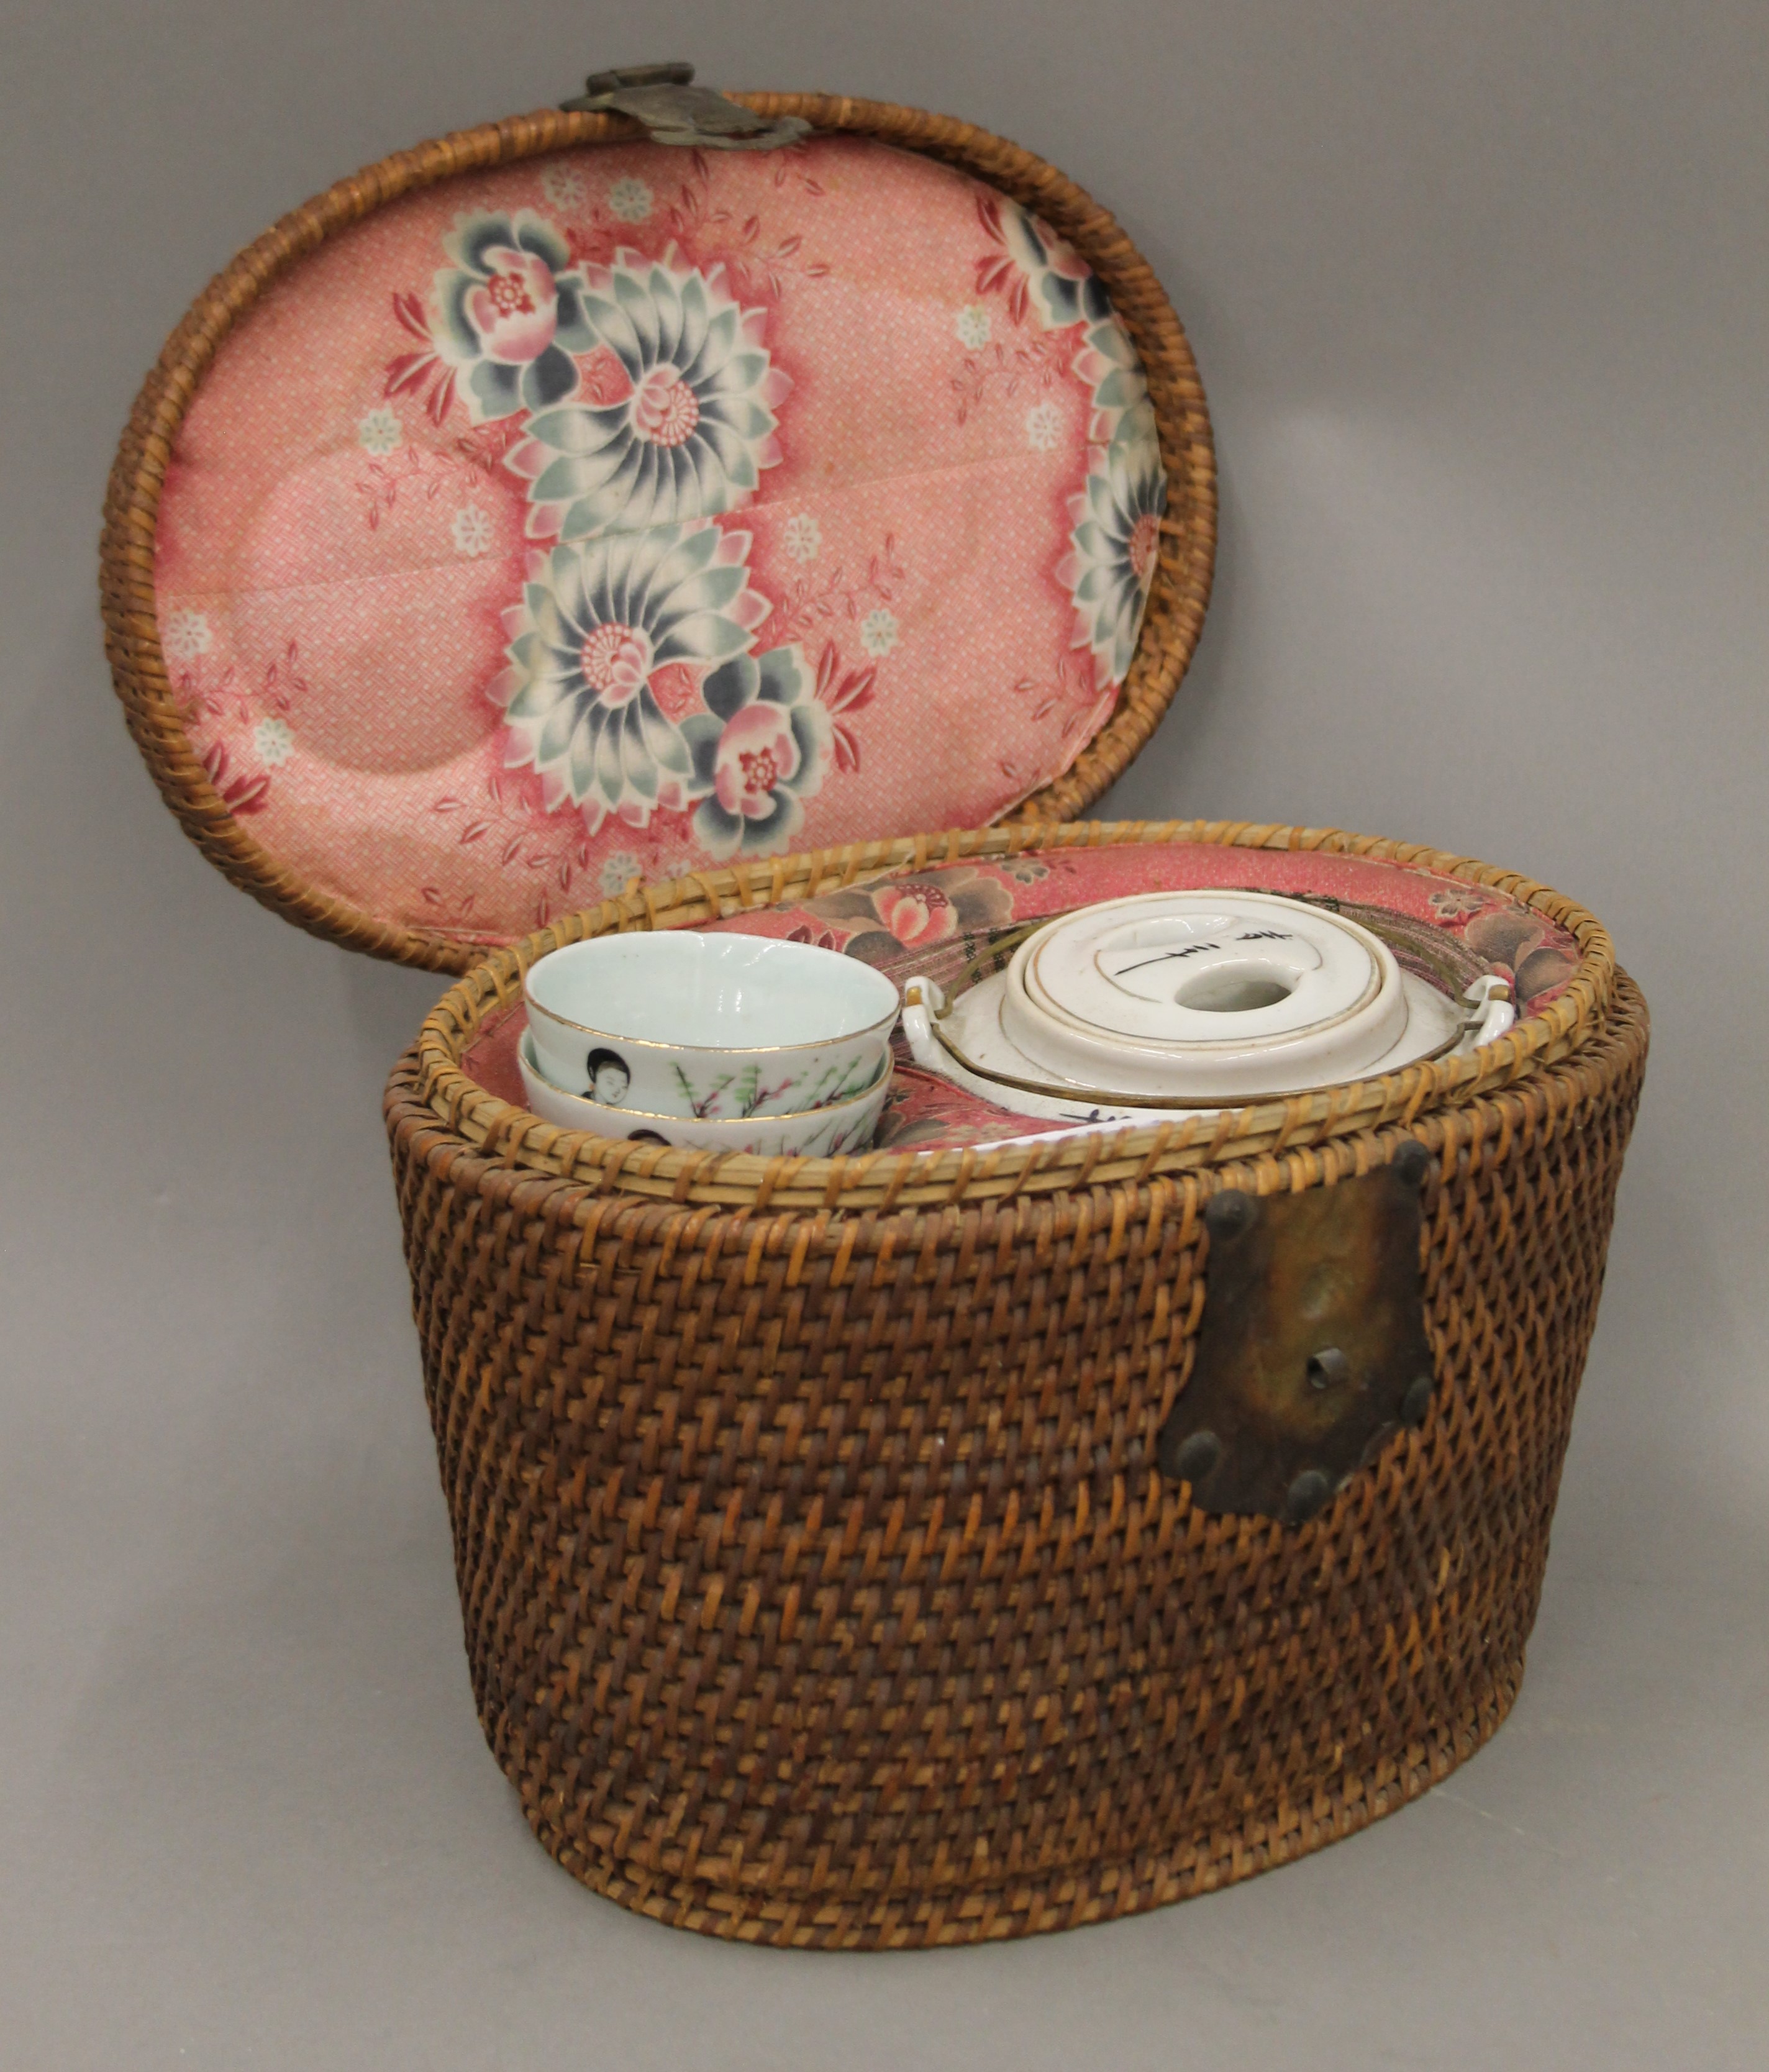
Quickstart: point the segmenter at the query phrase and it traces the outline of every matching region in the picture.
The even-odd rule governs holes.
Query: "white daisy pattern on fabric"
[[[794,561],[803,564],[815,559],[821,548],[821,529],[818,520],[809,513],[798,513],[788,518],[784,531],[784,544],[787,553]]]
[[[188,664],[209,650],[212,642],[212,631],[206,615],[200,610],[182,607],[170,612],[163,623],[161,634],[163,651],[169,660]]]
[[[888,654],[897,644],[899,635],[899,621],[889,610],[881,607],[868,613],[860,624],[860,638],[866,652],[876,659]]]
[[[581,170],[569,160],[560,159],[550,162],[541,171],[541,184],[544,198],[550,207],[566,212],[581,204],[586,195],[586,183]]]
[[[980,349],[989,343],[991,335],[991,323],[989,311],[981,305],[973,303],[960,310],[956,320],[956,333],[962,344],[972,350]]]
[[[617,220],[635,224],[648,220],[652,212],[654,199],[651,187],[643,180],[631,175],[615,179],[608,189],[608,207]]]
[[[265,765],[274,767],[286,763],[293,753],[294,743],[292,731],[286,722],[278,717],[271,717],[261,721],[254,730],[253,742],[258,757]]]
[[[1047,401],[1033,406],[1026,413],[1025,425],[1028,444],[1033,450],[1041,452],[1054,451],[1059,437],[1061,427],[1059,416],[1055,403]]]
[[[599,882],[603,898],[615,898],[623,895],[630,882],[644,875],[639,857],[627,851],[619,850],[609,854],[601,864]]]
[[[455,511],[450,528],[454,546],[459,553],[472,558],[488,553],[492,541],[492,524],[488,514],[477,506],[469,504]]]
[[[370,409],[357,422],[357,436],[360,444],[372,455],[382,458],[393,452],[402,443],[402,429],[397,414],[391,407],[381,406]]]

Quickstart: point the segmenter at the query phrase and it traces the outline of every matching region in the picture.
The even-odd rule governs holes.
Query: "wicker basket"
[[[183,420],[224,340],[266,290],[331,236],[421,188],[546,152],[636,134],[617,116],[543,111],[389,158],[282,220],[200,297],[142,392],[110,480],[101,576],[108,648],[132,734],[180,824],[232,881],[295,923],[348,946],[463,976],[392,1075],[386,1111],[477,1701],[488,1737],[545,1847],[589,1885],[653,1917],[718,1934],[798,1946],[897,1947],[1010,1936],[1133,1912],[1251,1874],[1345,1834],[1428,1788],[1495,1730],[1516,1692],[1647,1042],[1644,1006],[1589,915],[1528,880],[1410,846],[1282,827],[1064,825],[1121,774],[1164,712],[1195,646],[1209,588],[1216,515],[1209,423],[1185,338],[1157,283],[1110,217],[1042,160],[960,121],[841,98],[756,94],[747,106],[891,142],[962,167],[1041,214],[1091,262],[1142,356],[1167,474],[1167,513],[1142,637],[1114,715],[1010,827],[858,845],[642,886],[488,957],[482,936],[368,912],[268,850],[193,739],[159,641],[154,573],[162,493]],[[1496,887],[1569,931],[1582,960],[1549,1006],[1474,1056],[1187,1123],[1031,1145],[820,1161],[727,1158],[560,1133],[497,1098],[463,1068],[471,1046],[546,948],[603,929],[686,926],[849,885],[861,874],[1071,845],[1182,841],[1385,857]],[[1209,1326],[1212,1200],[1326,1202],[1401,1170],[1414,1186],[1432,1402],[1304,1523],[1216,1513],[1159,1461]]]
[[[1585,960],[1555,1006],[1482,1056],[1219,1119],[1002,1150],[763,1162],[620,1145],[555,1131],[472,1085],[459,1062],[486,1019],[519,997],[524,964],[559,941],[612,927],[689,923],[747,903],[738,881],[692,881],[609,904],[487,962],[445,997],[389,1084],[387,1112],[477,1699],[487,1736],[545,1847],[585,1882],[644,1913],[706,1932],[801,1946],[895,1947],[1013,1935],[1114,1917],[1247,1877],[1351,1832],[1437,1782],[1494,1732],[1516,1693],[1647,1043],[1644,1006],[1591,919],[1540,886],[1456,859],[1320,832],[1191,825],[1002,831],[952,837],[943,854],[1106,841],[1205,840],[1402,857],[1508,890],[1573,927]],[[1437,1405],[1308,1524],[1207,1515],[1155,1466],[1157,1436],[1187,1382],[1209,1281],[1203,1204],[1228,1187],[1265,1197],[1331,1187],[1392,1161],[1408,1141],[1430,1154],[1421,1256]],[[909,842],[788,861],[773,887],[787,896],[928,853]]]

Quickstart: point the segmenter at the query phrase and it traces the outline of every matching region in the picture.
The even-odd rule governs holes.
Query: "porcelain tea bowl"
[[[723,1120],[664,1115],[603,1104],[590,1098],[565,1092],[550,1082],[537,1065],[531,1030],[522,1038],[517,1055],[528,1104],[533,1112],[554,1126],[618,1139],[769,1157],[832,1157],[865,1150],[871,1143],[891,1083],[891,1066],[887,1058],[871,1085],[849,1099],[792,1113],[760,1113]]]
[[[537,960],[525,975],[525,993],[537,1064],[555,1088],[611,1109],[630,1108],[653,1116],[715,1122],[817,1110],[852,1099],[874,1084],[883,1070],[899,1004],[895,985],[867,964],[806,944],[743,935],[681,931],[615,934],[570,944]]]

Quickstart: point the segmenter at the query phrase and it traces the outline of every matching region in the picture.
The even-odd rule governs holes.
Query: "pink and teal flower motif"
[[[919,960],[939,944],[973,940],[1014,922],[1016,900],[1011,888],[993,865],[935,868],[919,878],[887,878],[810,898],[796,911],[810,918],[803,931],[808,938],[813,923],[827,921],[847,934],[840,945],[847,954],[889,968],[903,952]],[[918,968],[914,963],[896,965],[904,975]]]
[[[978,292],[1005,291],[1011,315],[1018,323],[1029,308],[1043,330],[1061,329],[1082,321],[1095,325],[1112,314],[1104,289],[1082,257],[1044,222],[1017,204],[985,190],[978,191],[977,212],[985,233],[1000,249],[976,262]]]
[[[734,658],[708,676],[701,692],[708,710],[688,718],[682,730],[693,762],[693,787],[706,796],[693,816],[693,831],[701,845],[714,857],[776,853],[790,847],[804,822],[803,800],[819,790],[831,754],[833,726],[800,647],[791,646]]]
[[[1089,438],[1096,444],[1109,444],[1117,439],[1157,441],[1156,422],[1146,376],[1135,347],[1121,319],[1113,313],[1090,327],[1074,362],[1074,371],[1092,390]]]
[[[536,212],[524,211],[463,217],[442,245],[453,263],[434,275],[437,320],[434,339],[439,357],[463,376],[474,421],[507,418],[521,410],[541,412],[573,395],[579,382],[575,356],[592,351],[595,341],[584,316],[582,276],[572,268],[570,249],[555,229]]]
[[[1126,676],[1135,648],[1156,565],[1167,487],[1157,444],[1152,436],[1120,438],[1105,447],[1096,447],[1084,491],[1070,506],[1076,522],[1071,536],[1071,549],[1056,572],[1072,597],[1076,615],[1072,645],[1092,648],[1099,684],[1116,685]]]
[[[654,809],[685,810],[705,790],[679,717],[699,702],[693,687],[699,675],[746,654],[771,606],[748,586],[749,536],[700,521],[562,545],[533,557],[522,602],[506,615],[508,666],[489,692],[504,708],[509,733],[506,764],[536,769],[549,810],[569,802],[581,808],[593,833],[611,814],[635,826],[646,826]]]
[[[507,464],[530,479],[530,536],[570,541],[594,536],[616,522],[635,528],[718,514],[739,507],[755,493],[762,471],[780,461],[775,409],[791,386],[763,345],[764,311],[743,310],[726,290],[722,265],[701,272],[682,265],[673,247],[657,261],[623,249],[611,266],[586,268],[582,312],[599,348],[580,397],[535,416]]]

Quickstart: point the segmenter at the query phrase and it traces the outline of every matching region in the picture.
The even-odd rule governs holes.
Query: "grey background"
[[[393,6],[355,0],[9,0],[4,18],[4,541],[0,779],[6,1077],[0,1409],[0,2062],[7,2066],[685,2067],[1738,2066],[1763,2062],[1769,1899],[1764,1319],[1765,720],[1769,10],[1591,0],[886,4]],[[176,832],[126,741],[100,656],[93,565],[103,473],[138,378],[200,284],[278,212],[360,163],[439,130],[562,97],[591,64],[684,53],[723,83],[833,88],[956,111],[1028,143],[1116,207],[1170,289],[1197,347],[1220,438],[1224,513],[1218,592],[1197,666],[1156,742],[1101,811],[1306,820],[1424,839],[1535,872],[1606,918],[1656,1008],[1656,1048],[1522,1700],[1495,1743],[1421,1804],[1304,1864],[1175,1911],[1014,1947],[886,1959],[746,1952],[656,1928],[582,1893],[531,1841],[473,1719],[377,1108],[382,1078],[438,987],[303,938],[224,886]]]

